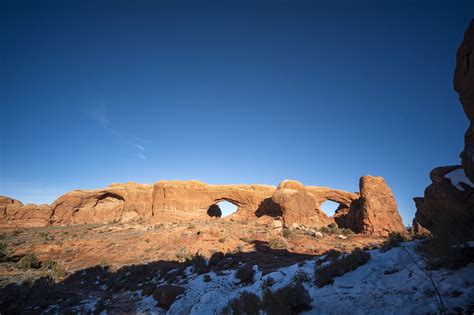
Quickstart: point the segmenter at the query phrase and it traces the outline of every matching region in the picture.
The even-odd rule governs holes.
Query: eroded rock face
[[[323,187],[305,186],[295,180],[285,180],[278,187],[263,185],[211,185],[196,181],[159,181],[153,185],[144,185],[133,183],[113,184],[104,189],[88,190],[76,190],[65,194],[53,202],[51,206],[22,205],[19,201],[6,197],[0,198],[0,209],[3,213],[2,222],[8,226],[14,224],[28,226],[63,225],[122,222],[168,223],[181,221],[204,220],[220,216],[221,212],[217,203],[223,200],[233,203],[238,207],[237,211],[228,217],[252,221],[258,224],[263,222],[268,225],[276,219],[281,219],[287,227],[293,224],[302,224],[312,228],[326,226],[336,221],[340,227],[352,229],[356,232],[375,233],[396,227],[387,223],[399,219],[398,213],[394,213],[395,218],[387,221],[373,220],[366,225],[364,219],[374,217],[379,218],[378,214],[370,216],[362,213],[393,213],[384,210],[380,203],[368,202],[366,212],[362,211],[359,194]],[[320,210],[320,205],[328,199],[340,203],[336,216],[330,217]],[[360,186],[366,191],[371,190],[365,186]],[[381,226],[366,228],[377,224]]]
[[[158,181],[153,188],[153,222],[163,222],[184,221],[192,219],[204,219],[209,217],[208,211],[210,206],[224,200],[234,204],[238,207],[236,212],[233,216],[244,218],[254,218],[262,203],[266,199],[270,198],[276,189],[274,186],[260,185],[211,185],[196,181]],[[275,212],[279,209],[273,209]]]
[[[391,190],[382,177],[365,176],[360,179],[360,194],[337,190],[325,187],[305,186],[296,181],[288,180],[281,182],[272,198],[274,202],[280,205],[282,209],[282,216],[285,226],[289,227],[295,223],[318,228],[334,222],[341,228],[348,228],[358,233],[386,236],[391,232],[405,233],[406,231],[399,213],[395,199]],[[333,217],[329,217],[320,209],[320,205],[327,199],[341,204]]]
[[[387,236],[391,232],[406,233],[401,216],[400,216],[395,198],[389,186],[382,177],[368,176],[363,176],[360,180],[360,207],[362,214],[361,228],[363,233],[376,234]]]
[[[470,122],[470,126],[465,134],[465,144],[464,149],[460,156],[462,166],[449,166],[434,168],[430,174],[432,184],[425,189],[423,198],[414,198],[417,210],[413,222],[413,233],[418,234],[445,234],[439,229],[449,229],[463,233],[468,236],[473,234],[472,230],[474,206],[472,182],[474,182],[474,130],[473,126],[474,118],[474,19],[470,24],[464,35],[464,38],[457,52],[456,59],[456,65],[453,82],[454,88],[459,95],[459,99]],[[463,181],[458,179],[463,177],[467,179]]]
[[[281,182],[272,198],[273,201],[281,207],[282,212],[282,216],[285,226],[289,227],[294,223],[302,224],[313,227],[318,227],[326,226],[334,222],[334,218],[329,217],[320,209],[320,205],[327,200],[338,202],[349,207],[351,203],[359,198],[358,194],[332,189],[325,187],[305,186],[299,182],[294,180],[286,180]]]
[[[4,196],[0,196],[0,227],[41,227],[49,225],[49,220],[52,214],[52,210],[50,206],[45,204],[41,205],[31,204],[23,205],[20,201]]]
[[[467,184],[470,180],[465,177],[465,182],[462,181],[462,177],[458,176],[454,177],[453,174],[457,174],[462,170],[462,166],[446,166],[433,169],[430,175],[432,182],[425,190],[424,194],[424,198],[414,198],[417,209],[413,222],[414,232],[418,234],[428,234],[433,231],[436,235],[436,229],[449,229],[454,233],[458,231],[468,235],[473,234],[472,229],[472,225],[474,222],[474,188],[471,183]]]
[[[472,20],[464,35],[464,38],[457,52],[456,61],[456,67],[454,75],[454,88],[459,95],[459,99],[468,118],[471,124],[465,134],[465,145],[464,150],[461,154],[462,164],[466,174],[474,182],[474,131],[473,127],[474,117],[474,20]]]

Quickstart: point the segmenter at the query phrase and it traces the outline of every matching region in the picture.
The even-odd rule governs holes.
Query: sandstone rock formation
[[[463,183],[459,177],[454,177],[451,175],[463,170],[461,166],[446,166],[436,168],[429,174],[433,183],[425,189],[424,198],[414,198],[417,209],[414,220],[413,227],[415,233],[425,235],[431,232],[437,232],[436,229],[452,229],[452,233],[471,231],[472,235],[472,224],[474,221],[474,186],[466,177]]]
[[[238,207],[236,213],[231,216],[236,219],[263,222],[259,217],[268,217],[271,221],[281,219],[286,227],[294,223],[301,224],[312,227],[323,227],[335,222],[342,228],[351,228],[354,232],[385,235],[390,231],[401,231],[403,227],[391,191],[381,178],[363,177],[361,181],[361,194],[348,192],[327,187],[307,186],[293,180],[284,180],[278,187],[263,185],[211,185],[196,181],[159,181],[152,185],[145,185],[133,183],[113,184],[104,189],[88,190],[77,190],[67,193],[60,197],[49,206],[23,205],[19,201],[5,197],[0,200],[0,209],[3,213],[0,224],[7,226],[29,226],[64,225],[121,222],[169,223],[182,221],[203,220],[220,217],[221,213],[217,203],[224,200],[233,203]],[[328,199],[340,204],[335,216],[330,218],[320,209],[320,205]]]
[[[450,166],[434,168],[430,174],[432,184],[425,189],[423,198],[419,197],[414,199],[417,210],[413,222],[413,232],[422,235],[441,233],[439,229],[451,229],[467,236],[472,234],[472,225],[474,221],[474,197],[472,185],[474,181],[474,130],[473,126],[474,116],[474,22],[473,19],[464,35],[464,38],[457,52],[454,76],[454,88],[459,95],[459,99],[470,122],[470,126],[465,134],[465,147],[461,154],[462,166]]]
[[[382,177],[365,176],[360,179],[360,193],[352,193],[325,187],[305,186],[298,182],[291,180],[283,181],[278,187],[272,198],[274,202],[280,205],[282,209],[282,217],[287,228],[295,223],[318,228],[336,222],[339,227],[353,230],[354,232],[386,236],[391,232],[405,233],[406,231],[398,211],[396,202],[392,192]],[[326,200],[330,200],[340,204],[333,218],[329,217],[320,209],[320,205]]]
[[[49,220],[52,214],[52,210],[50,206],[45,204],[41,205],[31,204],[23,205],[20,201],[4,196],[0,196],[0,227],[4,226],[17,227],[15,226],[28,227],[33,227],[46,226],[49,224]]]
[[[462,164],[466,174],[474,182],[474,130],[473,126],[474,118],[474,18],[470,24],[464,35],[464,38],[457,52],[456,61],[456,67],[454,75],[454,88],[459,95],[459,99],[463,106],[465,112],[471,124],[465,134],[465,145],[464,150],[461,154]]]

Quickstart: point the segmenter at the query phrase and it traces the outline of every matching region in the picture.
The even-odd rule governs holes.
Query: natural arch
[[[225,217],[235,213],[238,209],[237,205],[229,201],[225,200],[220,200],[213,204],[208,208],[207,214],[212,217]]]

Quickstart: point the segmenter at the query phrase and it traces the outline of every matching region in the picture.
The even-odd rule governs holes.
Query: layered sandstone
[[[19,226],[24,227],[39,227],[48,226],[50,218],[52,214],[52,210],[50,206],[45,204],[42,205],[30,204],[23,205],[20,201],[4,196],[0,196],[0,227],[4,226],[15,227]]]
[[[323,227],[335,222],[341,227],[348,228],[360,233],[375,234],[384,234],[388,231],[400,231],[403,226],[390,190],[383,180],[368,180],[373,177],[364,177],[361,183],[371,183],[361,185],[361,193],[353,193],[326,187],[306,186],[294,180],[284,180],[278,187],[263,185],[212,185],[197,181],[159,181],[152,185],[146,185],[134,183],[113,184],[106,188],[93,190],[76,190],[62,195],[49,206],[23,205],[19,201],[5,197],[0,200],[0,209],[3,213],[2,224],[10,226],[32,226],[63,225],[129,222],[167,223],[208,219],[221,216],[217,203],[224,200],[237,205],[237,211],[229,217],[241,220],[252,221],[264,216],[270,219],[281,220],[286,227],[294,223],[315,227]],[[320,209],[320,205],[328,199],[340,204],[335,217],[329,217]]]
[[[318,228],[335,222],[341,228],[347,228],[359,233],[386,236],[391,232],[405,233],[406,231],[399,213],[395,199],[391,190],[382,177],[365,176],[360,179],[360,193],[352,193],[325,187],[305,186],[296,181],[290,180],[283,181],[278,187],[272,198],[274,202],[280,205],[282,210],[282,217],[286,226],[290,226],[295,223]],[[320,205],[328,199],[340,204],[333,218],[329,217],[321,210]]]

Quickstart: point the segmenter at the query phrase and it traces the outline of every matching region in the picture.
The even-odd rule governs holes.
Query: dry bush
[[[40,263],[35,255],[31,253],[29,253],[21,258],[18,263],[18,267],[22,269],[23,270],[33,269],[37,269],[40,267]]]
[[[248,284],[252,284],[254,280],[254,276],[255,272],[252,267],[251,265],[245,265],[236,270],[237,271],[235,277],[241,281],[241,283]]]
[[[380,249],[380,251],[385,252],[391,249],[391,248],[400,246],[402,242],[406,241],[407,240],[405,236],[400,233],[396,232],[391,232],[386,240],[385,240]]]
[[[260,298],[256,294],[244,291],[240,294],[238,298],[235,298],[230,301],[228,306],[223,309],[222,314],[235,315],[258,315],[260,310]]]
[[[274,238],[270,240],[268,244],[271,249],[286,249],[288,248],[288,244],[286,240],[282,238]]]
[[[310,282],[311,280],[311,276],[307,273],[302,270],[298,270],[292,277],[292,282],[301,284],[305,282]]]
[[[357,248],[352,253],[333,259],[331,263],[323,267],[315,267],[315,278],[317,287],[322,287],[333,283],[333,278],[336,277],[341,276],[348,272],[352,271],[356,269],[360,266],[366,263],[371,257],[370,253],[364,251]]]
[[[303,311],[311,310],[311,302],[312,300],[307,291],[301,283],[294,283],[281,288],[273,292],[269,289],[265,289],[263,293],[263,298],[261,303],[261,307],[268,315],[273,315],[297,314]]]

